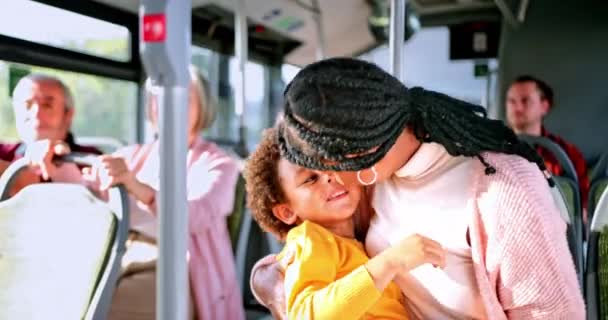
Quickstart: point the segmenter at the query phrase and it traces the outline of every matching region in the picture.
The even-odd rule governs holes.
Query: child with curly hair
[[[417,235],[410,236],[371,259],[367,255],[361,242],[356,239],[354,217],[363,191],[360,186],[348,187],[336,182],[332,173],[303,168],[281,158],[275,129],[267,129],[261,143],[249,159],[245,172],[245,179],[247,183],[248,203],[254,218],[265,231],[270,232],[287,243],[277,259],[279,259],[289,251],[295,256],[285,269],[285,289],[288,319],[408,319],[401,291],[392,281],[399,274],[426,263],[444,266],[444,251],[436,241]]]

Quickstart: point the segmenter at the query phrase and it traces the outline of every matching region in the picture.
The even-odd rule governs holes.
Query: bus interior
[[[285,86],[303,66],[324,58],[342,56],[355,57],[375,63],[386,69],[392,69],[407,86],[420,86],[449,94],[485,107],[492,118],[506,120],[505,99],[509,84],[520,74],[531,74],[548,82],[556,93],[555,106],[544,122],[545,127],[578,147],[586,160],[590,185],[586,222],[576,175],[570,170],[556,179],[568,211],[568,240],[587,305],[588,319],[608,319],[608,157],[608,90],[604,88],[608,65],[608,2],[596,0],[330,0],[191,0],[191,60],[186,62],[198,66],[208,79],[219,108],[216,123],[203,134],[205,138],[218,144],[242,164],[259,141],[264,128],[272,127],[281,111]],[[19,0],[0,3],[0,141],[17,140],[10,94],[19,78],[33,72],[43,72],[61,77],[74,93],[77,111],[72,130],[79,143],[96,146],[108,153],[128,144],[150,141],[154,137],[146,116],[144,94],[146,71],[141,54],[140,24],[142,3],[155,0],[98,0],[76,1],[48,0]],[[243,182],[241,178],[237,186],[234,211],[228,222],[247,319],[271,318],[268,310],[256,301],[249,287],[250,272],[255,262],[268,254],[280,251],[282,246],[273,236],[262,231],[247,212]],[[398,50],[389,45],[391,34],[391,9],[396,2],[403,6],[401,39],[395,39]],[[543,139],[528,139],[529,143],[550,147],[565,168],[573,167],[561,148]],[[15,206],[4,194],[0,206],[0,215]],[[0,292],[0,305],[13,301]],[[1,190],[9,179],[4,176],[0,181]],[[51,187],[45,186],[44,192],[53,192]],[[239,16],[247,23],[239,26]],[[91,304],[104,299],[97,297]]]

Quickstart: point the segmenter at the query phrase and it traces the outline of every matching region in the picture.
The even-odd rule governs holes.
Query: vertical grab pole
[[[491,97],[492,77],[492,72],[490,68],[488,68],[488,73],[486,76],[485,104],[484,106],[488,112],[491,108]]]
[[[316,52],[316,56],[317,60],[322,60],[326,58],[326,44],[323,26],[321,8],[318,0],[312,0],[312,5],[316,12],[313,13],[313,18],[315,22],[315,27],[317,35],[317,39],[318,43]]]
[[[187,125],[189,78],[188,66],[190,61],[191,31],[191,0],[142,0],[140,6],[140,54],[147,74],[151,79],[153,85],[158,88],[159,119],[160,190],[157,196],[159,257],[157,264],[156,318],[163,320],[187,320],[189,295],[187,258],[188,220],[186,186]]]
[[[389,48],[390,46],[390,62],[391,74],[402,82],[404,82],[402,69],[403,51],[403,47],[405,27],[405,0],[391,0],[390,29]]]
[[[246,92],[245,88],[246,84],[245,71],[246,65],[248,58],[248,30],[245,0],[236,0],[235,31],[235,54],[238,62],[235,98],[235,112],[238,118],[239,128],[239,152],[242,156],[246,156],[247,152],[246,143],[246,131],[245,120]]]

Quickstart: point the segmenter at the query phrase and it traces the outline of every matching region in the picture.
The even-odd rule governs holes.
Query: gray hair
[[[217,105],[210,91],[210,86],[208,81],[206,78],[196,66],[190,64],[189,68],[190,80],[190,86],[196,91],[198,99],[197,103],[200,109],[199,116],[197,120],[197,131],[202,131],[212,126],[216,118],[217,112]],[[148,78],[145,85],[146,93],[145,102],[149,106],[152,97],[158,93],[158,88],[153,85],[150,78]]]
[[[53,83],[60,87],[62,91],[64,102],[65,109],[69,110],[74,108],[74,101],[72,93],[66,85],[59,78],[52,76],[44,74],[37,73],[33,73],[21,78],[15,87],[13,91],[13,106],[20,101],[23,88],[28,82],[35,83],[48,82]]]

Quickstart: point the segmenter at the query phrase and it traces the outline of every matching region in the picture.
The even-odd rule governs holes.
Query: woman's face
[[[375,181],[379,182],[383,181],[392,176],[395,172],[406,164],[414,153],[417,151],[421,144],[412,132],[406,128],[398,138],[394,145],[389,150],[385,156],[378,162],[374,166],[377,176]],[[361,184],[358,180],[357,176],[357,172],[351,171],[341,171],[339,172],[333,172],[337,180],[344,185]],[[374,174],[370,168],[361,171],[360,175],[362,182],[371,182],[374,178]]]
[[[200,100],[201,102],[198,92],[192,83],[189,90],[189,98],[188,121],[188,128],[189,136],[193,135],[197,135],[199,130],[199,119],[201,111]]]
[[[199,105],[200,101],[197,90],[196,90],[194,85],[191,84],[189,89],[188,104],[188,132],[189,142],[191,143],[192,138],[198,134],[198,128],[199,120],[201,109]],[[159,115],[159,111],[158,96],[152,95],[150,98],[150,105],[149,109],[150,115],[150,120],[154,130],[158,130]]]

